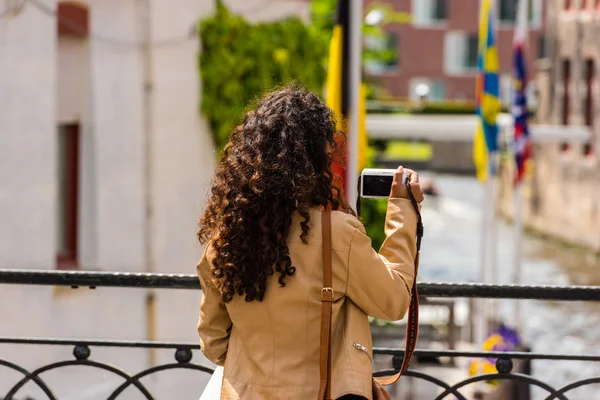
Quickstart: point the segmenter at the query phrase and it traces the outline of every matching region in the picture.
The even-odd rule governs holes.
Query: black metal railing
[[[110,393],[108,400],[116,399],[127,389],[134,386],[145,399],[156,399],[140,379],[162,371],[181,369],[193,370],[203,374],[212,374],[213,368],[193,362],[193,352],[199,350],[198,344],[148,341],[122,341],[11,337],[0,337],[0,344],[56,346],[68,346],[73,348],[73,359],[59,361],[30,370],[16,363],[0,358],[0,366],[17,372],[22,376],[1,399],[13,400],[26,384],[32,383],[38,387],[49,400],[58,399],[42,376],[48,372],[71,366],[84,366],[97,368],[120,377],[125,380]],[[450,399],[468,400],[460,390],[467,386],[478,382],[497,381],[509,381],[532,385],[544,390],[547,394],[546,400],[568,400],[573,390],[585,386],[600,383],[600,376],[579,380],[559,388],[525,373],[513,371],[513,361],[548,360],[600,362],[600,354],[575,355],[571,354],[551,354],[528,352],[472,352],[452,350],[441,351],[433,350],[417,350],[414,356],[425,358],[482,358],[495,359],[497,373],[477,375],[452,385],[420,370],[410,370],[404,375],[429,382],[439,387],[440,391],[435,400]],[[191,275],[85,272],[0,270],[0,284],[39,285],[48,285],[74,287],[112,287],[176,289],[199,289],[198,277]],[[465,297],[577,301],[600,301],[600,287],[582,286],[542,286],[421,283],[418,289],[422,297]],[[174,350],[174,362],[159,365],[131,374],[111,365],[91,358],[91,348],[107,347],[165,349]],[[392,356],[392,362],[388,371],[376,371],[374,375],[384,375],[395,371],[401,364],[403,350],[388,348],[374,348],[375,356]]]

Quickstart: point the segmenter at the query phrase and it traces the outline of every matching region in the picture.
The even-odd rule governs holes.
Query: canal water
[[[446,175],[430,174],[440,191],[441,196],[427,199],[424,204],[423,215],[425,226],[425,236],[422,247],[421,267],[419,272],[421,281],[454,282],[479,282],[482,188],[475,178]],[[600,303],[521,301],[521,311],[523,318],[523,340],[536,352],[575,354],[600,354]],[[522,284],[579,285],[600,285],[600,259],[586,255],[579,251],[567,248],[532,237],[525,237],[522,246]],[[600,376],[600,363],[569,361],[534,361],[533,366],[533,375],[557,389],[578,380]],[[498,243],[497,254],[498,277],[500,283],[512,283],[514,238],[513,227],[498,219],[497,232]],[[569,399],[585,400],[600,399],[600,385],[593,385],[569,392]],[[509,324],[513,319],[514,301],[502,300],[499,305],[502,318]],[[542,399],[546,397],[543,390],[533,390],[533,399]]]

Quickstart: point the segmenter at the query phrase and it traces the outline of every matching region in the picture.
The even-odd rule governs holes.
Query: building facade
[[[0,269],[65,269],[136,272],[194,273],[201,250],[195,236],[200,209],[207,194],[216,159],[213,141],[206,122],[199,113],[200,87],[197,59],[200,46],[194,29],[198,20],[213,13],[213,0],[97,0],[58,2],[54,0],[0,1],[0,43],[0,233]],[[196,327],[200,297],[200,291],[154,291],[118,289],[77,289],[45,287],[3,286],[0,292],[0,336],[182,341],[197,342]],[[97,370],[78,367],[42,376],[60,400],[104,399],[123,379]],[[134,374],[152,365],[173,362],[173,351],[133,349],[92,348],[91,359],[112,364]],[[198,399],[205,381],[192,373],[166,372],[146,381],[157,398]],[[230,1],[225,3],[234,11],[247,14],[252,20],[271,20],[293,15],[309,16],[307,1]],[[0,345],[0,359],[10,360],[29,369],[72,358],[72,348],[58,347]],[[4,369],[0,373],[0,393],[4,393],[21,377]],[[33,386],[26,386],[17,397],[46,398]],[[138,398],[135,391],[126,391],[123,398]]]
[[[523,189],[524,198],[522,212],[525,224],[537,231],[570,243],[585,247],[595,252],[600,252],[600,173],[599,153],[600,89],[596,78],[600,61],[600,1],[580,0],[548,0],[548,56],[538,62],[537,85],[539,91],[537,119],[542,124],[561,125],[568,129],[569,125],[586,125],[590,131],[590,139],[585,142],[575,142],[566,137],[563,142],[539,144],[534,147],[534,166],[532,175],[525,183]],[[500,194],[500,207],[503,214],[511,215],[514,208],[514,201],[511,181],[512,167],[509,162],[504,170],[502,190]]]
[[[479,1],[425,0],[393,0],[389,2],[395,11],[411,13],[412,23],[390,23],[383,27],[389,36],[386,45],[397,50],[398,58],[394,62],[383,65],[374,65],[366,70],[372,75],[379,78],[382,84],[392,96],[402,98],[419,98],[416,89],[419,84],[427,84],[430,89],[429,96],[430,100],[455,99],[474,100],[478,39],[479,11]],[[512,51],[513,36],[516,18],[517,0],[496,0],[498,24],[497,35],[501,77],[501,94],[505,102],[510,102],[511,75],[513,62]],[[528,44],[528,62],[530,77],[534,74],[533,61],[544,56],[545,47],[545,37],[543,33],[545,5],[545,0],[530,0],[530,30]],[[374,0],[366,3],[375,8],[379,2]]]

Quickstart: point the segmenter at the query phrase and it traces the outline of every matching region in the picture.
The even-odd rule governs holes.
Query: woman
[[[203,293],[198,328],[203,353],[210,361],[225,367],[221,399],[316,399],[319,386],[319,339],[321,316],[322,263],[321,240],[321,214],[324,206],[337,210],[332,213],[333,282],[334,296],[332,331],[332,394],[334,398],[371,398],[372,346],[368,316],[389,320],[400,320],[404,316],[409,304],[414,275],[416,215],[401,180],[403,169],[398,169],[391,192],[386,220],[386,240],[379,253],[375,252],[362,224],[342,198],[331,171],[332,158],[336,148],[336,129],[332,112],[311,92],[294,88],[287,88],[267,95],[233,133],[217,169],[209,202],[200,222],[199,241],[207,247],[197,267]],[[413,194],[420,203],[423,199],[417,174],[410,171]]]

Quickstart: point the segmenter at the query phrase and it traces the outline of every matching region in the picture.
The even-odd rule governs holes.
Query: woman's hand
[[[395,172],[390,195],[390,198],[403,198],[410,199],[409,193],[405,183],[403,180],[404,172],[406,171],[410,184],[412,193],[416,201],[420,204],[424,199],[424,194],[422,188],[420,187],[418,174],[414,171],[400,166]]]

